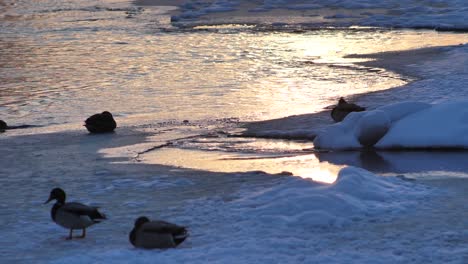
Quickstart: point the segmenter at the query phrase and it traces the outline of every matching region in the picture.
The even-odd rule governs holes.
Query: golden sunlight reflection
[[[254,171],[261,171],[272,174],[278,174],[284,172],[288,172],[303,178],[325,183],[333,183],[336,179],[339,172],[343,166],[339,166],[319,161],[314,154],[281,156],[277,155],[229,153],[218,151],[206,151],[172,148],[164,148],[156,151],[153,151],[140,156],[141,160],[146,163],[172,166],[186,168],[228,173]]]
[[[328,183],[330,184],[335,182],[338,176],[339,171],[346,166],[341,166],[330,164],[327,162],[320,162],[322,163],[318,163],[319,167],[314,167],[307,169],[298,169],[296,170],[297,174],[297,176],[304,178],[309,178],[315,181],[319,182]]]
[[[354,94],[373,92],[399,86],[406,83],[399,75],[382,69],[377,71],[353,64],[357,60],[344,57],[348,55],[417,48],[438,45],[457,44],[468,40],[465,35],[447,34],[425,31],[365,31],[361,32],[328,30],[313,31],[300,34],[285,32],[260,32],[240,31],[235,34],[203,31],[163,33],[144,35],[117,35],[103,30],[98,34],[85,32],[75,33],[68,39],[56,34],[55,24],[52,32],[45,31],[41,38],[25,36],[17,39],[1,39],[0,48],[0,71],[3,75],[3,89],[1,105],[5,119],[21,119],[24,123],[48,124],[53,123],[80,122],[84,116],[106,109],[126,117],[150,113],[151,120],[186,119],[207,119],[231,117],[238,117],[244,120],[261,120],[317,112],[336,102],[337,98]],[[80,104],[70,104],[70,97]],[[133,20],[125,20],[131,24],[121,26],[130,27]]]

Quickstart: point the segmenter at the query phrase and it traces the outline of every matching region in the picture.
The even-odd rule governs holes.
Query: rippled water
[[[406,83],[396,74],[379,69],[369,69],[351,65],[352,60],[342,58],[348,54],[403,49],[461,41],[459,36],[429,32],[362,30],[317,30],[298,33],[282,31],[260,31],[241,26],[203,27],[187,30],[172,28],[165,8],[146,7],[141,9],[125,2],[105,1],[42,1],[31,5],[29,1],[5,2],[0,11],[0,80],[0,109],[3,119],[13,122],[43,125],[80,122],[88,115],[108,109],[121,118],[141,113],[144,119],[158,120],[177,119],[203,119],[237,117],[247,120],[257,120],[319,111],[324,107],[334,103],[337,97],[389,88]]]

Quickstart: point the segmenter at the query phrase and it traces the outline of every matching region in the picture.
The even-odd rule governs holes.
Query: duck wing
[[[182,235],[187,233],[185,232],[187,232],[185,227],[170,223],[165,221],[157,220],[155,221],[148,222],[144,224],[141,230],[144,232],[166,233],[170,233],[174,235]]]
[[[353,103],[345,103],[347,104],[343,104],[339,105],[339,109],[341,110],[348,111],[364,111],[365,109],[365,108]]]
[[[100,121],[102,118],[100,114],[95,114],[91,116],[85,120],[85,123],[88,125],[90,125]]]
[[[105,132],[109,132],[113,131],[116,127],[117,125],[115,121],[112,116],[105,116],[101,114],[96,114],[92,116],[85,120],[85,125],[91,132],[100,133]]]
[[[99,208],[90,206],[75,202],[70,202],[72,203],[67,203],[62,206],[61,206],[60,210],[62,210],[66,212],[75,214],[79,216],[86,216],[90,217],[93,221],[98,222],[101,220],[106,219],[105,215],[98,211],[98,209]]]

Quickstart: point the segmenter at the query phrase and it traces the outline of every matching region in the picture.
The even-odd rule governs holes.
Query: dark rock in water
[[[8,127],[6,122],[2,120],[0,120],[0,132],[2,132],[8,128],[6,127]]]
[[[93,115],[87,119],[86,119],[85,123],[85,127],[87,128],[90,133],[106,133],[113,132],[117,125],[111,113],[107,111],[101,112],[103,113]]]
[[[336,122],[341,122],[349,113],[354,112],[358,112],[365,111],[365,108],[357,105],[353,103],[348,103],[344,98],[340,98],[338,104],[333,109],[331,113],[331,115],[332,119]]]

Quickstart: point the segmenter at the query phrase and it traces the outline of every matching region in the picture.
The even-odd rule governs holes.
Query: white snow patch
[[[386,126],[390,123],[388,131],[375,145],[376,148],[384,149],[393,148],[468,148],[468,101],[461,101],[457,102],[449,102],[431,105],[417,102],[406,102],[393,104],[364,112],[355,112],[350,114],[340,123],[329,126],[324,131],[319,133],[314,141],[315,148],[332,149],[352,149],[364,147],[359,142],[358,138],[364,134],[381,133],[382,126]],[[382,119],[367,119],[365,123],[360,121],[370,115],[380,116]]]
[[[330,185],[320,184],[297,177],[289,177],[279,178],[274,186],[250,187],[246,186],[234,200],[217,199],[216,197],[187,201],[184,209],[174,221],[188,226],[191,236],[179,248],[167,250],[135,250],[126,240],[126,233],[120,234],[123,238],[96,241],[92,248],[82,244],[76,244],[74,249],[70,249],[67,255],[56,255],[53,263],[75,263],[94,262],[103,263],[111,259],[113,263],[144,263],[148,261],[162,263],[251,263],[254,259],[256,263],[283,263],[287,262],[304,263],[330,261],[337,263],[345,263],[354,253],[353,246],[360,246],[354,242],[347,246],[354,245],[341,253],[345,255],[339,256],[324,249],[334,244],[328,236],[337,235],[342,239],[352,239],[362,231],[359,227],[341,235],[341,228],[359,225],[365,226],[377,222],[387,222],[410,211],[430,195],[432,189],[422,185],[393,177],[380,177],[361,169],[349,167],[341,171],[336,182]],[[372,262],[379,260],[380,255],[362,255],[358,257],[364,257]],[[396,259],[390,258],[388,264]],[[127,223],[129,229],[131,224]]]
[[[233,204],[236,209],[242,211],[246,221],[273,222],[281,226],[275,228],[286,228],[292,225],[299,227],[322,227],[341,226],[352,223],[353,219],[365,216],[374,216],[383,213],[402,211],[413,205],[416,197],[426,193],[427,189],[394,177],[380,177],[362,169],[351,167],[346,167],[339,172],[336,182],[330,185],[326,185],[297,178],[289,179],[275,186],[247,195]]]
[[[422,148],[429,147],[433,148],[444,147],[468,148],[468,101],[462,102],[455,102],[438,104],[424,110],[408,116],[400,120],[393,125],[389,131],[376,146],[379,148],[393,148],[397,147]]]

